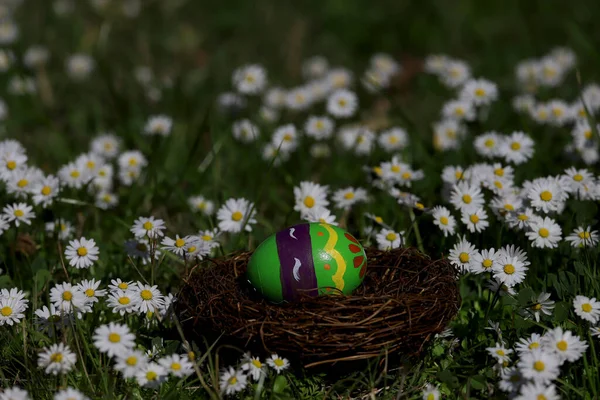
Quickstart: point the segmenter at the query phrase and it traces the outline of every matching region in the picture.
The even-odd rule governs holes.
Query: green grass
[[[147,399],[188,399],[217,397],[226,338],[214,343],[193,339],[197,370],[188,380],[170,379],[157,390],[142,388],[111,370],[112,362],[95,348],[91,338],[97,326],[116,320],[130,325],[142,349],[156,348],[160,355],[191,350],[174,322],[113,314],[103,303],[64,330],[60,339],[78,355],[75,370],[57,378],[36,367],[38,351],[57,340],[35,330],[33,311],[49,304],[49,290],[57,283],[97,278],[105,289],[112,278],[156,282],[162,293],[178,293],[187,266],[170,254],[145,267],[127,256],[122,243],[131,238],[129,229],[136,217],[153,215],[166,221],[168,236],[189,234],[216,226],[217,220],[189,211],[187,197],[200,193],[216,203],[217,208],[229,198],[248,198],[255,204],[258,222],[250,234],[224,235],[214,257],[256,247],[265,237],[301,219],[294,210],[293,187],[306,179],[336,188],[351,186],[367,188],[374,201],[356,206],[345,219],[347,228],[359,235],[371,222],[362,216],[367,212],[379,215],[397,231],[408,231],[407,245],[417,246],[408,211],[386,194],[369,186],[363,166],[374,166],[392,157],[378,148],[365,158],[335,148],[331,160],[314,160],[309,154],[309,141],[303,141],[287,163],[272,167],[260,158],[261,150],[276,127],[287,122],[302,127],[308,115],[325,112],[322,107],[299,113],[284,113],[278,124],[260,123],[262,139],[246,146],[234,141],[230,124],[242,116],[256,121],[261,99],[251,98],[247,108],[234,118],[219,112],[214,101],[220,93],[231,90],[231,73],[246,62],[265,65],[270,83],[290,87],[301,84],[301,61],[312,55],[325,55],[332,65],[348,67],[359,77],[373,53],[386,52],[405,65],[436,52],[467,60],[476,76],[497,82],[500,94],[486,121],[472,124],[460,150],[439,153],[433,148],[431,127],[439,118],[441,106],[455,95],[430,74],[417,74],[401,88],[396,87],[375,97],[358,88],[363,119],[373,117],[379,99],[389,101],[388,123],[406,128],[412,144],[402,154],[403,160],[426,175],[410,189],[428,207],[443,204],[441,172],[445,166],[485,162],[473,150],[472,139],[487,130],[528,132],[536,142],[535,155],[527,164],[515,167],[515,182],[561,173],[569,166],[584,167],[580,160],[570,161],[561,150],[570,139],[570,129],[542,126],[513,111],[510,100],[520,91],[513,75],[516,62],[542,56],[556,46],[568,46],[578,55],[578,65],[558,88],[538,91],[537,98],[575,100],[584,84],[600,81],[600,32],[597,28],[600,3],[589,1],[438,1],[241,1],[144,0],[140,15],[132,20],[121,15],[115,0],[104,13],[79,0],[72,15],[58,16],[52,11],[52,2],[25,0],[14,15],[20,29],[19,39],[8,47],[16,56],[16,63],[0,76],[0,96],[7,105],[8,117],[0,124],[0,139],[15,138],[26,148],[30,163],[50,174],[88,150],[92,137],[109,130],[121,137],[124,149],[139,149],[150,161],[141,179],[131,187],[115,184],[119,205],[107,211],[94,207],[94,197],[84,190],[66,189],[49,209],[35,208],[36,217],[31,226],[12,227],[0,236],[0,288],[20,288],[28,293],[29,306],[24,320],[15,326],[0,326],[0,388],[18,385],[41,399],[50,399],[58,388],[76,387],[92,398]],[[347,370],[337,379],[296,366],[280,376],[270,373],[262,383],[251,385],[239,396],[243,398],[360,398],[419,399],[426,383],[438,384],[445,399],[507,398],[497,387],[498,377],[487,348],[499,341],[487,321],[498,322],[504,340],[510,345],[532,333],[559,326],[572,331],[591,345],[580,360],[563,365],[557,387],[562,398],[598,398],[600,387],[597,338],[589,336],[589,325],[574,314],[572,302],[576,294],[599,298],[598,248],[576,251],[563,242],[554,250],[532,248],[524,234],[511,231],[490,213],[490,227],[481,235],[466,235],[478,249],[514,244],[526,250],[531,265],[525,282],[519,285],[515,296],[499,296],[487,289],[483,275],[466,274],[459,282],[462,304],[449,338],[435,338],[421,358],[390,364],[377,359],[360,370]],[[64,218],[75,225],[75,237],[95,238],[101,256],[92,268],[78,271],[63,264],[64,242],[45,232],[44,224],[57,218]],[[579,225],[598,227],[598,203],[569,200],[563,213],[556,217],[565,236]],[[444,238],[425,213],[417,218],[425,252],[435,258],[448,255],[457,238]],[[96,62],[94,73],[84,82],[74,82],[64,73],[65,58],[76,52],[90,53]],[[518,310],[531,306],[532,295],[548,291],[556,303],[553,314],[537,323],[520,317]],[[132,74],[135,66],[148,65],[159,79],[163,97],[151,103]],[[150,138],[141,134],[148,116],[164,113],[174,119],[172,134],[166,138]],[[40,43],[50,49],[50,59],[43,71],[30,71],[19,62],[26,48]],[[34,76],[41,88],[37,94],[18,96],[5,89],[13,76]],[[0,205],[15,203],[14,195],[0,190]],[[27,253],[14,250],[26,239],[35,244]],[[597,176],[598,164],[588,167]],[[363,235],[365,245],[375,241]]]

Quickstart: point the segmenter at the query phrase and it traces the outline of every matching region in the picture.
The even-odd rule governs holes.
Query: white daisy
[[[507,161],[519,165],[529,160],[532,156],[534,152],[534,142],[529,136],[522,132],[517,131],[508,136],[504,139],[500,148],[499,153]]]
[[[241,231],[243,227],[249,233],[252,229],[252,224],[258,222],[254,218],[256,214],[256,210],[253,203],[244,198],[235,199],[230,197],[220,208],[217,212],[218,225],[220,230],[224,232],[236,233]]]
[[[35,167],[25,167],[14,171],[6,183],[7,185],[6,189],[8,193],[13,195],[18,198],[26,198],[32,191],[32,187],[43,179],[43,175],[42,171]]]
[[[497,260],[497,264],[493,269],[493,275],[496,280],[510,287],[514,286],[522,282],[525,278],[526,273],[528,269],[518,257],[514,256],[509,256],[501,254]]]
[[[531,351],[535,349],[541,348],[542,344],[542,335],[535,333],[526,338],[522,338],[517,342],[515,346],[517,351],[520,355]]]
[[[138,309],[138,305],[140,301],[140,296],[135,293],[133,289],[126,290],[118,289],[111,289],[113,290],[108,296],[106,303],[108,307],[112,309],[113,313],[118,313],[122,316],[128,313],[133,313]]]
[[[168,373],[166,369],[160,365],[154,362],[149,362],[141,367],[138,371],[135,376],[136,380],[139,385],[144,387],[155,388],[159,387],[162,383],[166,381],[168,376]]]
[[[132,228],[130,230],[136,238],[142,238],[147,237],[151,239],[163,237],[164,235],[163,231],[165,228],[165,222],[161,219],[157,219],[152,216],[148,217],[140,217],[134,221]]]
[[[459,87],[465,83],[471,76],[471,70],[468,64],[463,61],[459,60],[447,60],[441,73],[440,78],[444,84],[451,88],[455,88]]]
[[[234,87],[236,88],[239,93],[253,95],[261,93],[267,85],[267,79],[266,70],[261,65],[255,64],[250,65],[246,65],[235,70],[232,78]]]
[[[4,215],[0,214],[0,235],[1,235],[7,230],[10,228],[9,219]]]
[[[248,119],[244,119],[234,122],[232,129],[233,135],[236,140],[245,143],[249,143],[253,142],[258,139],[260,133],[259,128]]]
[[[35,205],[41,205],[45,208],[51,205],[58,194],[60,190],[59,185],[59,179],[52,175],[48,175],[39,181],[32,184],[30,192],[33,196],[32,199]]]
[[[333,120],[326,116],[310,116],[306,122],[304,129],[307,136],[312,137],[317,140],[324,140],[330,138],[333,134],[335,125]]]
[[[383,149],[388,152],[392,152],[404,149],[408,145],[409,141],[408,135],[406,131],[402,128],[398,127],[394,127],[382,132],[381,132],[377,140],[379,145]]]
[[[190,375],[194,372],[193,365],[190,361],[187,355],[172,354],[172,355],[164,357],[158,360],[158,364],[162,366],[171,374],[177,377],[182,378]]]
[[[155,261],[160,259],[161,252],[154,244],[149,242],[151,241],[147,238],[142,238],[138,239],[127,240],[124,245],[126,251],[129,256],[139,260],[144,265],[149,264],[152,260],[153,257]]]
[[[438,388],[438,387],[435,386],[431,384],[427,383],[422,393],[422,399],[425,400],[438,400],[441,398],[441,394]]]
[[[434,147],[439,150],[444,151],[459,148],[461,141],[465,136],[466,130],[462,123],[459,120],[451,118],[446,118],[441,121],[436,123],[433,125],[434,141]]]
[[[461,220],[467,227],[470,232],[481,232],[490,225],[487,219],[487,214],[484,208],[479,208],[474,210],[464,211],[463,210]]]
[[[396,232],[392,230],[388,229],[382,229],[375,237],[377,242],[379,250],[390,250],[401,247],[403,244],[403,236],[404,232]]]
[[[531,208],[525,208],[512,213],[508,213],[506,220],[511,228],[518,230],[525,230],[529,229],[530,223],[534,220],[536,216]]]
[[[274,132],[272,137],[271,144],[282,153],[285,154],[293,152],[298,146],[298,134],[296,129],[293,124],[287,124],[277,128]]]
[[[72,352],[68,346],[62,343],[58,343],[45,348],[39,353],[38,360],[38,367],[45,369],[45,374],[54,374],[52,375],[64,374],[72,370],[76,361],[76,355]]]
[[[122,373],[124,379],[134,378],[139,371],[146,366],[149,361],[148,357],[142,351],[133,349],[128,349],[116,355],[114,369]]]
[[[456,223],[456,219],[451,215],[449,210],[445,207],[441,206],[437,206],[432,208],[431,213],[433,217],[433,223],[441,229],[445,237],[449,235],[454,235],[455,231]]]
[[[142,168],[146,166],[148,162],[145,156],[138,150],[132,150],[130,151],[126,151],[120,154],[117,161],[118,165],[121,170],[130,171],[138,171]]]
[[[513,350],[508,348],[502,344],[496,343],[497,346],[485,348],[491,356],[497,360],[497,362],[501,364],[505,362],[510,361],[510,356],[513,352]]]
[[[230,395],[241,391],[245,389],[247,385],[247,376],[240,370],[236,370],[232,367],[230,367],[222,371],[220,378],[220,390],[227,395]]]
[[[121,146],[121,139],[117,136],[112,133],[104,133],[97,136],[91,141],[90,146],[91,152],[100,156],[106,159],[112,159],[116,157],[119,153]]]
[[[25,390],[15,386],[14,387],[10,387],[3,390],[0,394],[0,400],[30,400],[29,393]]]
[[[290,364],[288,360],[279,356],[276,354],[272,354],[271,357],[266,360],[266,363],[278,373],[278,374],[289,367]]]
[[[464,212],[470,212],[482,208],[485,202],[481,189],[477,186],[471,185],[467,182],[460,181],[453,186],[450,200],[457,210]]]
[[[214,202],[211,201],[200,195],[196,195],[189,198],[188,200],[188,204],[193,212],[201,212],[207,216],[211,216],[214,211]]]
[[[305,110],[310,107],[314,100],[312,93],[309,87],[301,86],[289,90],[286,95],[286,103],[287,107],[291,110],[300,111]]]
[[[119,354],[122,354],[128,350],[132,350],[135,345],[135,335],[130,330],[127,325],[111,322],[108,324],[102,325],[96,328],[92,337],[95,346],[100,352],[105,353],[110,357],[113,357]]]
[[[60,312],[69,313],[75,310],[83,310],[86,304],[86,296],[78,287],[74,286],[67,282],[63,282],[55,285],[50,292],[50,300],[53,304]]]
[[[45,332],[48,336],[52,338],[61,330],[70,325],[73,320],[73,314],[62,312],[56,308],[54,304],[51,303],[49,309],[46,305],[34,312],[35,316],[34,320],[38,330]]]
[[[550,316],[555,306],[555,302],[552,300],[550,300],[550,293],[543,292],[536,296],[533,296],[531,305],[526,308],[522,310],[521,314],[525,319],[529,319],[533,316],[538,323],[542,314]]]
[[[336,219],[336,215],[331,213],[331,212],[328,208],[320,206],[315,206],[306,211],[301,214],[301,219],[302,219],[308,222],[317,222],[329,224],[333,225],[337,225]]]
[[[82,188],[86,184],[91,180],[92,176],[80,165],[74,162],[70,162],[59,169],[58,176],[62,184],[68,187],[78,189]]]
[[[530,232],[526,232],[527,237],[533,242],[531,246],[542,248],[556,248],[561,239],[562,229],[552,218],[546,217],[545,218],[537,217],[532,219],[529,226],[531,230]]]
[[[99,301],[98,297],[102,297],[106,295],[106,290],[98,289],[101,281],[94,279],[88,280],[84,279],[79,283],[76,286],[85,294],[87,303],[94,303]]]
[[[560,400],[560,397],[557,393],[555,384],[550,384],[543,382],[538,382],[534,381],[532,382],[524,383],[520,388],[520,392],[518,396],[513,399],[516,400],[529,400],[533,399],[540,400]]]
[[[583,319],[592,323],[593,324],[597,323],[600,318],[600,303],[595,298],[591,298],[581,295],[577,295],[573,302],[574,310],[577,315]]]
[[[532,183],[527,193],[527,197],[530,201],[531,206],[537,210],[546,213],[553,211],[557,211],[561,206],[561,204],[565,198],[565,196],[556,181],[549,179],[538,179]]]
[[[89,55],[85,54],[73,54],[67,59],[66,64],[67,73],[72,80],[80,81],[86,79],[91,73],[95,67],[95,62]]]
[[[31,225],[31,220],[36,217],[32,207],[25,203],[12,203],[14,204],[6,205],[3,209],[3,213],[5,217],[8,222],[13,222],[17,228],[21,224]]]
[[[172,118],[165,115],[157,115],[155,116],[151,116],[147,121],[143,131],[144,135],[156,135],[165,137],[171,134],[172,127],[173,123]]]
[[[459,94],[459,97],[471,102],[477,106],[488,105],[497,99],[498,95],[498,92],[496,84],[488,80],[479,78],[481,79],[472,79],[464,83]]]
[[[88,268],[94,264],[98,259],[99,250],[94,240],[95,239],[87,239],[84,237],[70,241],[65,250],[65,258],[69,261],[69,265],[79,269]]]
[[[138,283],[134,289],[134,296],[137,298],[136,303],[136,309],[139,313],[156,312],[164,305],[164,296],[160,292],[157,285],[152,286],[145,284]]]
[[[538,349],[533,349],[532,351],[522,354],[518,364],[519,369],[525,378],[534,380],[537,382],[549,382],[557,378],[559,374],[559,359],[555,354],[546,350]]]
[[[459,121],[472,121],[476,118],[476,114],[475,109],[472,102],[460,99],[455,99],[447,102],[443,105],[442,112],[442,116],[447,119],[453,119]]]
[[[312,209],[318,207],[326,207],[330,204],[327,198],[328,190],[328,186],[321,185],[310,181],[302,181],[299,185],[293,189],[295,200],[294,210],[298,211],[303,215]]]
[[[499,257],[499,253],[493,249],[485,250],[486,249],[476,252],[473,256],[473,261],[471,264],[471,272],[476,273],[492,272],[497,265],[497,261]]]
[[[574,230],[571,234],[565,237],[565,240],[570,243],[572,247],[576,248],[589,247],[595,247],[598,242],[598,231],[592,231],[590,226],[585,227],[581,226]]]
[[[266,365],[262,363],[258,357],[251,357],[248,353],[245,357],[244,362],[241,367],[242,371],[247,371],[248,375],[255,381],[259,381],[260,377],[266,375]]]
[[[358,99],[355,93],[346,89],[338,89],[331,94],[327,100],[326,108],[329,114],[337,118],[347,118],[354,115],[358,107]]]
[[[266,106],[272,109],[277,109],[281,108],[285,105],[286,99],[286,94],[287,96],[286,90],[280,87],[270,87],[266,92],[264,98],[264,102]]]
[[[328,72],[329,64],[326,58],[322,56],[312,56],[302,62],[302,73],[305,79],[309,79],[320,78],[324,76]]]
[[[542,340],[545,349],[552,351],[557,355],[561,364],[565,361],[573,362],[579,359],[584,354],[588,347],[586,341],[582,340],[570,331],[563,331],[562,327],[557,327],[547,332],[546,332]]]
[[[359,202],[367,202],[367,191],[362,188],[358,188],[348,187],[334,192],[332,199],[336,207],[344,210],[348,210],[355,204]]]
[[[5,325],[12,325],[21,321],[25,316],[24,312],[28,307],[28,301],[22,298],[0,297],[0,326]]]
[[[89,400],[89,398],[83,394],[83,393],[78,390],[73,388],[68,387],[65,389],[63,389],[56,392],[53,398],[53,400]]]
[[[463,237],[454,245],[453,249],[450,250],[448,258],[450,262],[461,270],[461,272],[470,272],[472,268],[474,257],[477,251],[474,245],[467,241],[465,237]]]

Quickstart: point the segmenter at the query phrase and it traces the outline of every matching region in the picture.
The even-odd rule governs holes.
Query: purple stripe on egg
[[[291,301],[296,300],[299,296],[298,291],[307,294],[314,296],[318,295],[317,286],[317,279],[315,275],[309,224],[300,224],[276,233],[276,240],[278,255],[281,267],[280,270],[280,278],[282,286],[282,293],[285,300]]]

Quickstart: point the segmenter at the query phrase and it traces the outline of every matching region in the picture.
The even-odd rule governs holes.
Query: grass
[[[386,123],[406,128],[411,145],[401,153],[403,160],[425,174],[410,190],[428,207],[449,204],[443,198],[442,168],[449,165],[467,166],[484,160],[473,149],[472,138],[488,130],[528,132],[535,141],[535,155],[527,164],[515,167],[515,182],[563,173],[568,166],[586,167],[580,160],[570,160],[561,149],[570,141],[570,128],[541,125],[512,109],[511,100],[521,89],[514,79],[514,66],[523,59],[541,57],[557,45],[570,47],[578,57],[577,66],[558,88],[538,90],[535,97],[541,101],[557,97],[571,102],[580,96],[582,86],[599,80],[600,32],[596,27],[600,3],[585,0],[571,4],[560,1],[377,1],[251,1],[208,2],[146,0],[138,17],[124,18],[116,0],[101,12],[86,2],[77,2],[73,14],[58,16],[51,3],[26,0],[15,11],[19,40],[4,47],[15,53],[15,63],[0,76],[0,93],[9,113],[1,123],[1,139],[16,138],[27,150],[28,162],[51,174],[89,149],[90,141],[100,132],[113,131],[122,141],[123,149],[139,149],[149,160],[142,177],[130,187],[116,183],[117,206],[107,211],[94,206],[94,196],[86,191],[66,188],[50,208],[34,207],[36,216],[31,225],[12,226],[0,236],[0,288],[20,288],[28,293],[29,307],[23,320],[15,326],[0,326],[0,384],[4,389],[16,385],[45,400],[64,387],[76,387],[91,398],[175,399],[219,397],[219,373],[224,361],[219,355],[226,341],[188,343],[174,321],[112,313],[103,302],[62,331],[60,338],[52,338],[36,329],[33,311],[49,304],[49,290],[57,283],[97,278],[105,289],[112,278],[157,283],[162,293],[177,293],[188,265],[168,253],[146,266],[126,255],[123,243],[132,237],[129,229],[137,217],[152,215],[165,221],[170,238],[215,227],[218,220],[190,211],[187,197],[200,193],[220,206],[229,198],[246,198],[254,202],[258,220],[251,233],[224,235],[214,256],[256,247],[267,236],[300,220],[294,209],[293,187],[305,179],[337,188],[351,186],[367,188],[373,201],[353,207],[344,219],[347,229],[359,234],[372,223],[362,215],[367,212],[379,215],[395,230],[408,232],[407,245],[418,246],[410,214],[391,197],[369,186],[363,166],[374,166],[392,157],[379,148],[361,158],[330,143],[334,151],[331,159],[312,159],[307,140],[280,167],[261,160],[261,149],[277,126],[290,122],[301,128],[308,115],[325,112],[321,106],[302,113],[284,112],[278,123],[260,122],[261,140],[245,146],[233,140],[231,130],[232,121],[244,117],[256,121],[261,99],[248,98],[248,107],[233,117],[219,112],[215,99],[221,92],[230,91],[232,70],[249,62],[264,64],[271,82],[287,87],[301,84],[301,62],[317,53],[361,76],[372,54],[385,51],[406,66],[435,52],[467,60],[475,74],[496,82],[500,91],[487,119],[471,123],[461,149],[441,153],[434,148],[431,127],[439,118],[441,106],[455,95],[432,75],[420,73],[381,95],[371,96],[359,89],[361,120],[373,120],[383,103],[387,104]],[[510,347],[523,337],[559,326],[587,341],[589,347],[580,360],[563,365],[556,387],[562,398],[599,398],[597,339],[590,336],[589,325],[572,312],[574,296],[600,297],[597,247],[578,251],[563,242],[554,250],[532,248],[524,234],[510,230],[490,213],[490,228],[477,236],[459,228],[479,250],[513,244],[525,250],[532,265],[515,296],[502,296],[487,289],[485,276],[468,273],[460,278],[462,306],[452,326],[452,336],[435,338],[421,359],[390,365],[380,359],[359,371],[346,371],[333,381],[327,374],[313,374],[295,366],[280,376],[272,373],[240,394],[241,398],[365,398],[418,399],[427,383],[438,385],[444,398],[506,398],[499,388],[495,362],[486,349],[501,340],[487,321],[498,323],[502,338]],[[125,380],[111,368],[112,361],[94,347],[91,338],[96,327],[114,320],[131,326],[140,347],[162,356],[194,350],[197,369],[187,380],[170,379],[157,389],[141,388],[135,381]],[[89,269],[77,270],[65,264],[64,250],[68,243],[45,231],[44,224],[59,218],[72,222],[75,229],[73,238],[94,238],[100,249],[100,259]],[[47,375],[37,365],[38,351],[60,339],[77,354],[76,369],[64,375]],[[598,227],[598,202],[569,199],[563,212],[556,216],[564,236],[580,225]],[[447,256],[458,236],[445,238],[426,214],[416,214],[424,251],[434,257]],[[89,53],[97,64],[90,78],[77,83],[65,73],[65,59],[75,52]],[[532,296],[548,291],[556,303],[552,314],[538,322],[523,318],[518,311],[532,306]],[[162,138],[141,135],[148,116],[166,114],[174,120],[171,136]],[[153,103],[133,76],[135,66],[150,66],[161,92],[161,99]],[[51,55],[44,69],[30,70],[20,62],[27,47],[39,44],[47,47]],[[7,91],[10,80],[31,75],[39,86],[35,94],[17,95]],[[1,205],[15,203],[15,195],[0,190]],[[363,234],[364,244],[374,244],[374,238]],[[597,163],[588,169],[598,175]]]

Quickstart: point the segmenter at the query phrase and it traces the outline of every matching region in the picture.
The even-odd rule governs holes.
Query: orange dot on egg
[[[363,264],[364,258],[363,256],[357,256],[359,257],[355,257],[353,261],[354,267],[354,268],[358,268],[359,267]]]
[[[345,235],[346,238],[351,241],[358,244],[357,238],[356,240],[351,234],[350,234],[346,232]]]
[[[325,270],[330,270],[331,268],[330,264],[325,264],[324,267]]]
[[[317,233],[318,236],[322,236],[325,234],[321,231],[320,231],[318,232]]]
[[[361,251],[361,248],[358,246],[354,244],[350,244],[349,247],[350,251],[353,253],[357,253]]]

